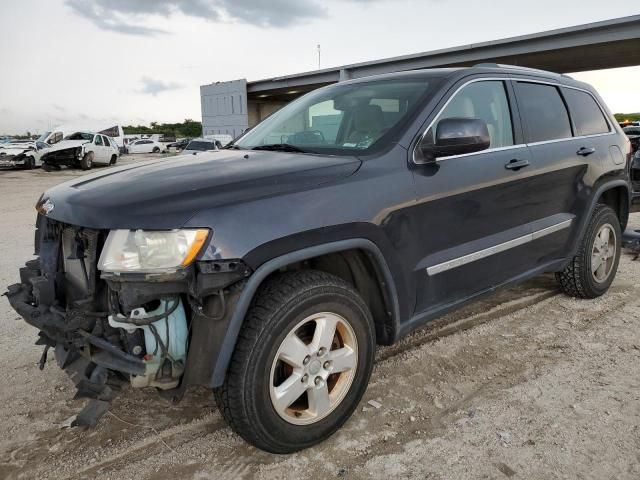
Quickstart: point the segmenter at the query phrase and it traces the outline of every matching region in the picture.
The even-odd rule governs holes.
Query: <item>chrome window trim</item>
[[[596,134],[566,138],[550,140],[535,142],[527,144],[527,146],[534,146],[552,143],[556,143],[574,140],[577,140],[604,136],[615,135],[616,132],[607,132],[609,133]]]
[[[428,132],[439,119],[444,111],[459,92],[468,85],[474,83],[484,81],[491,81],[535,83],[576,90],[590,95],[596,103],[606,121],[609,128],[608,132],[583,136],[575,136],[529,143],[516,144],[511,146],[492,148],[476,152],[437,158],[436,163],[447,160],[461,158],[494,152],[552,143],[590,138],[616,134],[615,128],[612,125],[611,121],[597,98],[588,90],[581,88],[547,80],[543,80],[524,78],[519,78],[508,75],[503,77],[487,77],[471,79],[460,86],[455,91],[438,112],[421,135],[412,152],[412,162],[416,165],[416,151]],[[567,105],[565,104],[569,116],[572,121],[572,118]]]
[[[615,129],[612,124],[605,110],[600,103],[596,97],[588,90],[581,88],[550,81],[534,80],[525,79],[511,78],[512,81],[529,83],[533,83],[544,84],[554,86],[561,88],[573,89],[587,94],[592,97],[596,104],[600,110],[609,128],[609,131],[598,134],[589,135],[580,137],[580,138],[584,138],[592,136],[601,135],[605,135],[609,133],[615,133]],[[570,119],[572,119],[571,112],[570,113],[567,104],[567,111],[569,115]],[[570,137],[573,138],[578,138],[576,137]]]
[[[569,219],[559,223],[536,231],[508,241],[459,257],[431,266],[426,269],[429,276],[433,276],[448,271],[508,250],[531,242],[551,234],[565,229],[571,226],[573,219]]]
[[[439,119],[444,111],[463,88],[470,84],[485,81],[500,81],[504,83],[509,81],[512,79],[507,75],[500,77],[489,77],[475,78],[468,81],[459,86],[445,103],[434,118],[420,136],[420,137],[413,150],[412,155],[412,163],[417,164],[416,160],[416,151],[419,146],[428,132]],[[459,155],[443,157],[436,159],[436,163],[445,160],[473,155],[480,153],[484,153],[518,147],[524,145],[512,145],[514,146],[500,147],[494,149],[490,148],[482,151]],[[508,93],[505,87],[505,92],[508,100]]]

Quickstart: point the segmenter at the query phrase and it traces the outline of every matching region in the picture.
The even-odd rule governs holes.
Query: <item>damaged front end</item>
[[[58,365],[68,373],[77,388],[76,398],[87,398],[91,400],[75,420],[76,425],[94,426],[126,381],[136,388],[155,387],[165,392],[174,401],[181,399],[187,386],[196,384],[210,386],[216,361],[233,306],[250,271],[242,262],[217,260],[209,261],[195,260],[173,272],[151,273],[104,272],[98,269],[100,256],[109,238],[109,231],[84,228],[59,222],[40,214],[37,221],[36,240],[36,260],[29,261],[20,271],[20,283],[10,286],[6,294],[11,305],[25,321],[40,330],[37,344],[45,347],[39,365],[43,370],[49,349],[54,349]]]
[[[0,150],[0,167],[24,167],[28,165],[28,154],[29,150],[25,150],[20,152],[16,152],[16,150],[10,151],[9,152]]]
[[[71,167],[78,167],[84,155],[84,150],[82,146],[70,146],[72,147],[62,148],[59,147],[53,151],[47,153],[42,156],[41,159],[45,168],[54,169],[58,169],[62,166]]]

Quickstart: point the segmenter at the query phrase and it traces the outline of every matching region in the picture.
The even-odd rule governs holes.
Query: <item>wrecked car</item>
[[[630,204],[630,143],[593,88],[566,76],[518,67],[484,65],[471,68],[422,70],[350,80],[318,89],[288,104],[221,151],[198,154],[186,162],[181,156],[127,166],[74,179],[46,191],[37,203],[36,256],[20,270],[20,282],[7,288],[8,301],[26,322],[38,329],[44,368],[50,348],[78,388],[77,396],[91,399],[75,422],[93,426],[126,380],[134,387],[155,387],[172,401],[179,401],[193,384],[212,388],[222,416],[243,439],[268,452],[285,453],[307,448],[331,436],[351,416],[364,394],[372,371],[376,344],[391,345],[426,323],[485,294],[545,272],[554,272],[562,291],[577,298],[594,298],[606,293],[615,277]]]
[[[113,165],[117,162],[119,155],[119,150],[113,139],[105,135],[89,132],[76,132],[67,136],[62,140],[50,147],[47,153],[41,157],[45,169],[60,169],[61,166],[72,167],[77,167],[87,170],[91,169],[94,163],[105,165]]]
[[[0,145],[0,167],[20,167],[26,169],[33,169],[42,165],[41,158],[50,147],[48,144],[38,141],[11,141],[11,142]]]

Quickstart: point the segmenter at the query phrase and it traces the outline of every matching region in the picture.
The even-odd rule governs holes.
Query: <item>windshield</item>
[[[45,131],[36,141],[45,142],[47,138],[51,133],[50,131]]]
[[[186,150],[204,151],[211,150],[215,150],[216,146],[214,142],[198,141],[192,141],[187,144]]]
[[[336,154],[361,154],[377,145],[387,144],[384,139],[392,139],[415,113],[439,78],[433,77],[416,79],[382,80],[363,83],[339,84],[315,91],[291,103],[265,120],[234,143],[239,148],[260,149],[267,145],[287,151]]]
[[[93,141],[95,135],[88,133],[81,132],[77,132],[72,134],[65,137],[65,140],[82,140]]]

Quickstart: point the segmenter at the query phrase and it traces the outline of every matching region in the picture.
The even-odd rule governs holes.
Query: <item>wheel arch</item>
[[[601,191],[596,202],[607,205],[615,211],[620,221],[621,230],[624,231],[628,222],[630,207],[630,192],[627,184],[621,184],[619,185],[614,185]]]
[[[630,202],[630,190],[628,182],[622,179],[617,179],[605,182],[596,188],[595,192],[591,197],[591,201],[587,210],[580,221],[579,228],[573,246],[571,253],[567,260],[568,262],[575,255],[584,236],[589,224],[589,220],[598,204],[605,204],[613,208],[619,218],[622,230],[624,231],[629,216]]]
[[[234,308],[216,363],[210,385],[216,387],[222,385],[236,344],[237,338],[252,301],[260,286],[272,275],[285,268],[310,262],[321,270],[343,278],[353,285],[361,294],[371,309],[371,302],[376,300],[370,288],[373,284],[365,278],[372,268],[376,276],[375,280],[384,300],[385,315],[381,315],[380,305],[374,307],[374,319],[376,332],[383,343],[390,343],[394,341],[399,330],[400,312],[397,291],[392,275],[385,258],[379,248],[370,240],[362,238],[355,238],[318,245],[291,252],[274,258],[261,265],[249,278]],[[345,278],[345,265],[350,271],[351,279]]]

